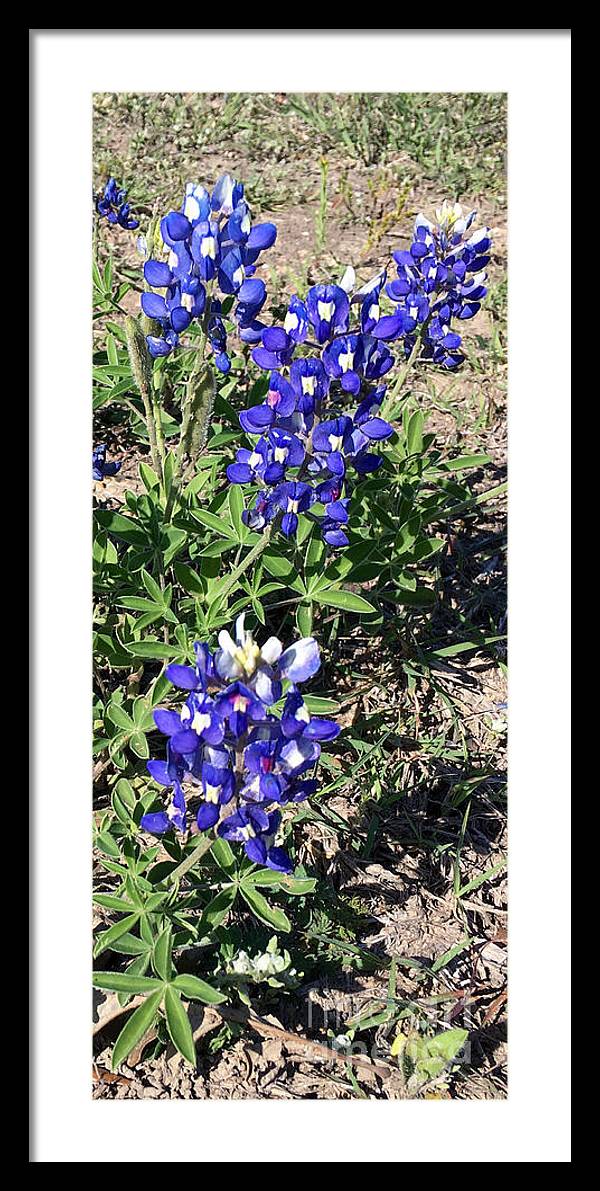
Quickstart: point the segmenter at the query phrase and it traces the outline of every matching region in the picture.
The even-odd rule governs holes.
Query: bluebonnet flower
[[[293,295],[290,300],[284,322],[284,329],[294,343],[303,343],[307,337],[309,328],[309,321],[307,308],[305,303],[301,301],[297,295]]]
[[[206,758],[202,762],[201,773],[202,801],[198,809],[196,818],[198,829],[207,830],[216,824],[219,820],[222,806],[227,805],[235,795],[235,778],[230,766],[230,753],[226,750],[211,749],[206,751]]]
[[[332,285],[315,285],[307,292],[306,307],[309,320],[312,325],[317,342],[322,345],[336,334],[345,332],[348,328],[350,303],[347,294],[340,286]]]
[[[102,481],[108,476],[113,476],[119,471],[122,465],[122,461],[116,461],[107,462],[106,457],[107,448],[105,444],[98,444],[93,450],[92,457],[93,475],[93,479],[97,481]]]
[[[272,492],[264,489],[257,495],[251,508],[242,510],[242,520],[245,525],[254,530],[262,530],[273,521],[277,514],[278,510],[278,504]]]
[[[163,707],[154,712],[155,723],[168,740],[166,761],[152,760],[147,763],[149,773],[158,784],[170,790],[166,809],[145,814],[141,821],[142,829],[159,836],[170,830],[187,831],[187,801],[196,800],[196,828],[202,831],[215,828],[222,838],[241,843],[252,861],[286,873],[292,870],[291,859],[277,841],[281,823],[280,807],[307,799],[317,788],[315,779],[305,776],[320,756],[321,741],[333,740],[340,730],[336,722],[311,716],[298,687],[320,669],[319,649],[313,637],[299,639],[285,650],[278,638],[271,637],[260,647],[245,628],[243,615],[237,619],[234,636],[222,629],[214,655],[204,644],[195,643],[196,666],[169,665],[165,674],[174,685],[188,694],[180,713]],[[272,711],[286,687],[286,694],[280,719]]]
[[[314,411],[316,403],[324,400],[328,393],[330,386],[330,380],[322,360],[318,358],[301,358],[293,362],[290,369],[290,382],[298,397],[297,406],[298,410],[305,413]]]
[[[165,297],[152,293],[142,294],[141,304],[145,314],[158,322],[161,334],[146,337],[151,356],[167,356],[178,345],[180,336],[195,318],[203,317],[208,341],[213,351],[215,367],[224,374],[230,370],[231,362],[227,347],[227,333],[217,292],[226,297],[235,296],[233,315],[243,342],[259,342],[263,328],[256,318],[266,301],[266,289],[263,281],[253,275],[261,252],[273,244],[277,234],[275,225],[270,223],[252,225],[250,210],[243,197],[244,186],[226,173],[217,180],[211,195],[203,186],[187,183],[181,210],[172,210],[161,220],[160,229],[167,259],[146,260],[143,274],[149,287],[167,290]]]
[[[156,835],[162,835],[173,828],[181,832],[185,832],[187,827],[186,806],[185,794],[179,782],[176,779],[173,783],[173,792],[167,808],[163,811],[146,813],[141,818],[140,823],[141,829]]]
[[[344,499],[332,510],[327,507],[321,519],[323,538],[329,546],[338,548],[349,543],[345,528],[348,499],[343,497],[342,484],[349,463],[360,476],[374,470],[382,463],[381,456],[371,455],[370,446],[393,433],[390,424],[374,415],[385,393],[383,386],[368,391],[353,415],[344,414],[323,420],[322,407],[333,383],[341,382],[342,391],[358,394],[367,381],[380,379],[392,367],[393,359],[390,349],[367,333],[340,335],[324,348],[322,357],[303,357],[293,360],[289,369],[289,381],[277,370],[271,371],[266,400],[239,413],[240,426],[248,435],[260,435],[253,447],[237,449],[235,462],[226,467],[229,482],[243,484],[255,481],[266,486],[255,499],[254,506],[242,513],[244,523],[255,529],[263,529],[281,513],[280,527],[284,536],[295,536],[299,522],[299,514],[307,512],[316,501],[323,499],[318,485],[335,477],[339,482],[335,494],[323,502],[327,504]],[[278,336],[277,342],[264,335],[262,340],[285,351],[289,350],[288,336],[279,328],[270,328],[271,335]],[[268,363],[260,353],[265,349],[272,365],[271,350],[260,348],[258,358]],[[309,482],[312,478],[318,481],[317,489]]]
[[[134,230],[139,227],[139,221],[132,216],[130,204],[126,202],[127,190],[119,187],[115,179],[111,176],[107,181],[101,195],[95,199],[96,209],[101,218],[106,218],[110,224],[117,224],[128,230]]]
[[[408,250],[396,251],[393,255],[397,265],[397,279],[386,285],[386,293],[397,305],[395,314],[382,317],[371,330],[375,337],[389,340],[403,337],[405,354],[409,355],[416,342],[415,332],[422,327],[422,357],[447,368],[456,367],[464,358],[459,351],[461,336],[451,329],[451,319],[466,320],[476,314],[487,291],[485,269],[490,260],[491,236],[488,228],[483,228],[464,238],[475,217],[475,211],[464,217],[460,204],[444,204],[436,212],[437,224],[432,223],[419,214],[414,225],[413,242]]]
[[[267,371],[280,369],[291,362],[296,344],[295,340],[284,328],[276,327],[265,327],[261,334],[262,346],[254,349],[252,353],[252,358],[259,367]]]
[[[269,814],[260,806],[245,805],[224,821],[218,828],[218,835],[227,840],[242,842],[247,856],[251,861],[268,867],[277,871],[289,872],[293,869],[288,856],[282,847],[274,847],[277,831],[281,822],[281,815],[277,810]]]
[[[298,527],[298,513],[304,512],[308,509],[315,498],[314,492],[308,484],[298,481],[280,483],[275,492],[276,500],[283,512],[281,523],[282,533],[287,537],[294,536]]]
[[[251,480],[258,480],[274,485],[283,479],[287,467],[299,467],[304,460],[305,452],[303,444],[297,436],[280,429],[272,428],[257,442],[252,452],[242,448],[237,452],[236,463],[228,466],[227,473],[229,480],[234,483],[245,483]]]
[[[276,371],[272,371],[269,383],[269,388],[264,402],[252,407],[240,414],[240,425],[249,434],[262,433],[265,428],[274,425],[278,419],[285,418],[294,412],[296,405],[296,394],[291,384]]]

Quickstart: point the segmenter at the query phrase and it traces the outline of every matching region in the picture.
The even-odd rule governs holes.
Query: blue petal
[[[181,730],[181,723],[180,716],[176,713],[163,708],[158,708],[153,713],[154,721],[160,732],[166,735],[171,736]]]
[[[360,429],[369,439],[380,440],[389,437],[393,432],[393,428],[388,422],[383,419],[377,418],[373,418],[362,423]]]
[[[170,664],[165,671],[165,675],[169,681],[175,686],[181,689],[188,690],[195,690],[198,686],[198,678],[195,669],[187,666],[176,664]]]
[[[242,484],[250,482],[253,478],[253,470],[246,464],[232,464],[227,467],[226,472],[227,476],[231,483]]]
[[[268,222],[254,225],[247,240],[247,247],[252,250],[262,251],[272,246],[276,240],[277,234],[277,229],[275,224]]]
[[[179,306],[174,308],[171,312],[171,323],[175,331],[179,333],[187,329],[191,321],[191,313],[184,307]]]
[[[141,306],[144,313],[148,318],[160,320],[168,318],[168,309],[164,298],[160,295],[149,292],[144,292],[141,296]]]
[[[251,434],[256,433],[260,433],[264,428],[269,426],[273,423],[275,415],[273,411],[267,406],[262,404],[241,412],[238,418],[243,429]]]
[[[148,335],[146,339],[147,344],[150,355],[154,358],[162,356],[168,356],[172,350],[172,346],[164,339],[159,337]]]
[[[378,339],[390,340],[395,338],[402,330],[404,322],[404,317],[401,313],[382,317],[375,325],[372,329],[371,334]]]
[[[293,865],[287,853],[283,848],[277,847],[273,847],[268,850],[266,861],[267,868],[286,873],[291,873],[293,870]]]
[[[266,288],[264,282],[259,279],[250,279],[243,282],[238,292],[238,301],[243,304],[247,304],[255,306],[264,302],[266,295]]]
[[[213,826],[218,821],[220,813],[219,806],[213,803],[203,802],[198,809],[197,816],[197,823],[199,830],[207,830]]]
[[[257,347],[252,352],[252,358],[259,367],[265,370],[269,370],[278,369],[282,366],[282,362],[277,354],[262,347]]]
[[[216,367],[221,373],[226,374],[230,371],[231,366],[231,362],[230,358],[226,352],[222,351],[215,354],[214,361]]]
[[[163,786],[172,786],[172,780],[167,763],[159,760],[151,760],[147,762],[147,769],[154,781]]]
[[[141,817],[140,825],[143,830],[155,835],[162,835],[170,829],[171,823],[169,818],[166,812],[159,812],[155,813],[148,813]]]
[[[144,265],[144,276],[149,285],[159,288],[169,286],[173,279],[171,270],[166,263],[154,260],[147,260]]]
[[[282,677],[287,678],[290,682],[297,683],[305,681],[316,673],[320,667],[320,657],[318,644],[314,638],[308,637],[299,640],[282,653],[279,663],[279,669]]]
[[[260,864],[265,864],[267,856],[267,849],[263,840],[255,837],[245,841],[245,851],[251,861]]]
[[[286,513],[282,516],[281,529],[283,534],[287,537],[295,536],[298,526],[298,516],[294,513]],[[268,479],[267,475],[264,477],[270,482],[274,482]]]
[[[290,338],[284,329],[280,327],[269,327],[264,330],[262,338],[264,347],[269,351],[276,352],[284,350],[290,345]]]
[[[192,233],[192,226],[188,219],[181,212],[171,211],[166,218],[166,228],[171,240],[178,241],[186,240]]]
[[[333,721],[323,719],[313,718],[306,727],[304,735],[310,739],[321,740],[333,740],[340,733],[341,729],[339,725]]]
[[[192,729],[184,729],[174,734],[171,738],[171,743],[172,747],[175,752],[183,755],[194,752],[200,742],[197,734]]]

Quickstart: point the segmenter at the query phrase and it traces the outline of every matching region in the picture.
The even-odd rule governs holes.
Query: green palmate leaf
[[[268,572],[276,578],[283,578],[287,579],[297,574],[295,567],[289,560],[270,550],[265,550],[262,557],[265,568]]]
[[[237,537],[233,530],[229,521],[207,510],[200,509],[196,509],[193,513],[194,518],[221,536],[230,539],[237,541]]]
[[[159,980],[129,973],[109,972],[93,972],[92,982],[94,987],[110,991],[125,992],[137,995],[146,995],[162,988],[162,982]]]
[[[124,804],[128,811],[132,811],[135,807],[136,803],[136,798],[135,793],[128,779],[120,778],[116,785],[116,792],[121,802]]]
[[[112,909],[123,912],[127,911],[131,912],[135,910],[134,905],[125,898],[119,897],[114,895],[100,894],[96,894],[93,899],[95,903],[106,908]]]
[[[279,888],[291,895],[299,896],[312,893],[316,887],[316,878],[297,878],[285,873],[272,872],[267,869],[262,869],[245,878],[244,885],[250,884],[254,887],[271,888]]]
[[[239,532],[245,532],[245,528],[242,523],[241,516],[244,509],[244,503],[242,493],[239,485],[233,484],[230,488],[228,494],[228,505],[230,518],[232,526]]]
[[[108,706],[107,715],[113,724],[126,731],[132,731],[135,725],[132,719],[119,704],[113,703]]]
[[[114,838],[107,832],[103,832],[98,834],[95,839],[95,846],[104,854],[115,859],[120,858],[121,853],[118,845]]]
[[[97,510],[96,517],[99,524],[118,539],[132,545],[143,546],[147,545],[148,537],[139,524],[120,514],[109,510]]]
[[[143,483],[147,491],[150,492],[154,489],[160,487],[160,479],[154,470],[146,463],[141,461],[139,465],[139,473]]]
[[[301,636],[306,637],[310,636],[312,632],[313,621],[312,604],[303,602],[298,605],[296,612],[296,623]]]
[[[133,596],[126,596],[116,601],[119,607],[123,607],[129,610],[148,612],[155,612],[159,615],[162,614],[163,608],[162,602],[158,604],[147,597]]]
[[[132,735],[129,742],[131,750],[139,757],[142,759],[148,759],[150,754],[148,742],[143,732],[137,732]]]
[[[154,725],[151,707],[145,697],[140,696],[135,699],[133,706],[133,718],[136,725],[141,731],[148,731],[153,729]]]
[[[225,920],[235,901],[237,894],[237,889],[235,885],[228,885],[204,908],[199,926],[200,933],[207,928],[213,928],[219,925]]]
[[[201,979],[191,974],[179,974],[173,982],[173,987],[179,991],[186,999],[193,1000],[198,1000],[207,1004],[219,1004],[226,1000],[226,996]]]
[[[130,961],[125,972],[132,977],[144,977],[149,966],[150,962],[150,956],[147,952],[146,954],[141,954]],[[129,994],[122,994],[123,996],[127,996]]]
[[[423,438],[424,420],[420,410],[416,410],[406,419],[405,428],[407,451],[409,455],[417,455],[422,453],[423,449]]]
[[[153,957],[153,965],[157,973],[162,979],[166,981],[170,980],[172,969],[172,962],[171,958],[172,946],[172,933],[169,925],[158,937],[154,946]]]
[[[242,882],[240,886],[240,893],[252,911],[259,920],[278,931],[288,933],[291,929],[291,924],[286,914],[278,908],[272,907],[252,883]]]
[[[199,575],[189,566],[180,562],[175,562],[173,567],[176,578],[181,587],[190,595],[202,597],[205,591],[204,583]]]
[[[120,954],[139,956],[148,954],[149,950],[149,945],[142,939],[126,931],[118,940],[112,942],[111,949]]]
[[[325,715],[334,713],[340,709],[340,703],[336,700],[324,697],[319,697],[311,695],[304,695],[304,701],[307,708],[311,714],[318,715]]]
[[[374,613],[376,610],[373,605],[361,596],[341,588],[330,588],[323,591],[315,591],[312,596],[318,603],[345,611],[361,613]]]
[[[144,569],[142,569],[141,574],[142,582],[153,602],[161,604],[165,602],[163,593],[159,585],[149,573]]]
[[[108,333],[106,343],[106,349],[109,362],[114,365],[118,365],[118,353],[113,335]]]
[[[181,650],[167,645],[155,638],[147,638],[138,642],[129,642],[123,646],[133,657],[148,658],[158,660],[168,660],[177,658],[181,655]]]
[[[217,837],[214,842],[212,848],[212,855],[217,864],[228,874],[234,872],[237,866],[235,855],[229,843],[224,839]]]
[[[491,462],[490,456],[484,454],[465,454],[445,462],[444,467],[449,470],[458,471],[483,466]]]
[[[161,987],[147,997],[143,1003],[131,1015],[116,1041],[112,1056],[112,1067],[114,1071],[127,1057],[156,1019],[163,996],[163,987]]]
[[[168,1031],[174,1046],[194,1067],[196,1063],[196,1054],[190,1021],[179,996],[172,986],[167,986],[165,993],[164,1006]]]
[[[97,956],[110,947],[112,943],[120,938],[124,934],[130,930],[137,922],[139,918],[139,913],[132,913],[127,916],[102,933],[98,938],[93,952]]]

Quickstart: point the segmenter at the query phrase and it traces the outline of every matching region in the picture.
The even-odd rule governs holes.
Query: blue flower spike
[[[110,477],[116,475],[122,466],[122,461],[107,461],[106,457],[107,451],[106,444],[99,444],[93,448],[92,457],[92,465],[93,479],[98,482],[103,481],[106,477]]]
[[[195,319],[203,319],[216,370],[222,374],[230,372],[231,361],[219,295],[236,298],[232,316],[242,343],[260,343],[264,326],[256,319],[267,298],[265,283],[254,275],[259,256],[276,241],[276,226],[269,223],[252,225],[250,208],[244,199],[244,186],[227,173],[217,180],[211,194],[203,185],[187,182],[180,210],[171,210],[160,222],[165,259],[146,260],[143,276],[153,291],[164,290],[164,295],[146,291],[140,298],[143,312],[157,323],[160,334],[152,333],[147,336],[148,349],[152,358],[167,357],[180,344],[180,337]]]
[[[285,538],[297,535],[301,512],[318,522],[324,543],[333,551],[350,545],[350,500],[355,484],[384,465],[385,456],[376,448],[393,434],[393,426],[378,414],[387,389],[380,383],[396,362],[391,345],[398,343],[400,357],[409,357],[418,343],[421,359],[442,368],[454,368],[463,360],[458,323],[475,315],[486,292],[485,281],[491,243],[490,229],[472,230],[475,213],[464,214],[460,205],[444,202],[436,213],[436,223],[417,215],[410,247],[392,253],[398,274],[389,281],[386,267],[357,287],[355,270],[349,264],[339,283],[311,285],[305,297],[292,295],[282,325],[265,326],[254,317],[257,308],[240,302],[244,315],[240,333],[253,348],[251,358],[259,368],[271,374],[266,399],[239,413],[240,427],[255,443],[240,447],[226,471],[229,483],[262,485],[251,507],[243,511],[244,524],[259,531],[275,523]],[[325,505],[324,512],[312,506]]]
[[[157,784],[168,791],[166,808],[149,812],[141,818],[141,830],[160,836],[172,830],[184,833],[188,830],[188,803],[198,831],[215,830],[220,837],[242,845],[251,862],[282,872],[292,872],[293,864],[281,844],[282,808],[307,798],[318,788],[315,779],[305,776],[320,758],[321,742],[335,739],[340,729],[334,721],[312,717],[298,687],[316,674],[322,664],[317,643],[312,637],[302,638],[284,649],[280,639],[271,636],[261,647],[247,629],[243,615],[237,618],[233,634],[222,629],[214,654],[202,642],[195,643],[196,666],[168,665],[165,675],[174,686],[188,694],[180,711],[160,707],[153,713],[157,729],[167,737],[167,759],[147,761],[148,772]],[[280,717],[272,710],[286,692]]]
[[[126,202],[127,190],[119,187],[115,179],[111,176],[107,181],[102,192],[95,200],[95,208],[100,218],[105,218],[110,225],[118,225],[127,230],[136,230],[139,226],[139,221],[131,213],[130,203]]]

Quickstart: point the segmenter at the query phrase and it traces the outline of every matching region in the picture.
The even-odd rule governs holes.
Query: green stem
[[[125,325],[128,351],[134,378],[138,386],[144,407],[145,419],[149,440],[152,465],[157,474],[161,475],[161,458],[158,447],[157,435],[152,396],[152,368],[144,336],[138,322],[132,316],[128,314]]]
[[[169,883],[179,879],[188,872],[203,855],[210,850],[214,842],[214,837],[201,835],[197,843],[192,851],[168,876]]]
[[[163,482],[163,491],[165,488],[165,483],[164,470],[166,455],[165,444],[160,413],[160,407],[153,387],[151,396],[153,413],[156,430],[157,445],[161,461],[162,476]]]
[[[206,340],[203,334],[199,347],[198,355],[186,384],[185,394],[182,406],[182,420],[174,470],[165,508],[164,519],[165,524],[169,523],[181,484],[185,456],[189,446],[194,412],[194,405],[199,386],[202,380],[202,371],[205,370],[207,378],[209,366],[204,357],[204,352]]]
[[[389,412],[393,409],[394,401],[399,394],[416,362],[422,347],[422,328],[417,334],[417,338],[409,356],[404,366],[399,373],[393,387],[387,395],[383,403],[380,416],[385,419],[389,416]]]
[[[271,527],[269,526],[264,531],[261,539],[246,556],[242,562],[235,568],[221,586],[219,593],[219,600],[227,595],[237,582],[239,578],[260,555],[267,546],[270,539]]]

